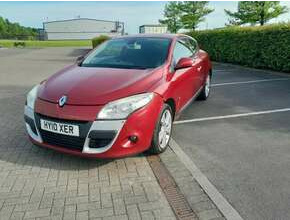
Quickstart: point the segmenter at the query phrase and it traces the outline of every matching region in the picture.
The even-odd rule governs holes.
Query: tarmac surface
[[[185,110],[173,130],[173,138],[196,165],[217,189],[239,213],[243,218],[251,220],[256,219],[290,219],[290,177],[289,173],[290,165],[290,75],[223,64],[214,63],[211,97],[205,102],[195,102]]]

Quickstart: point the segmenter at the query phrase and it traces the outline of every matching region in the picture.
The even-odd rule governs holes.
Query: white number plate
[[[79,126],[75,125],[66,124],[54,122],[46,120],[40,119],[41,125],[41,129],[44,130],[49,131],[55,133],[72,136],[79,136]]]

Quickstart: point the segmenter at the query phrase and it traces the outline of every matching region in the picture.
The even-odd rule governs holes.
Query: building
[[[44,40],[82,40],[91,39],[97,36],[102,35],[114,36],[119,35],[124,35],[124,24],[123,22],[92,19],[84,18],[77,18],[79,19],[62,20],[46,22],[43,23]]]
[[[139,33],[153,34],[156,33],[154,34],[168,33],[167,26],[165,25],[143,25],[139,27]]]

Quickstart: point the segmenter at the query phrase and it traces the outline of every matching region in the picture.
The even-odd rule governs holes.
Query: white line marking
[[[224,216],[227,220],[243,220],[243,219],[239,214],[223,196],[213,185],[194,163],[186,154],[176,142],[172,139],[171,138],[170,146],[175,153],[181,161],[186,167],[202,188],[210,198]]]
[[[284,78],[267,79],[259,80],[243,81],[233,82],[221,83],[213,84],[210,86],[214,87],[228,85],[244,84],[256,83],[265,82],[275,81],[279,81],[290,80],[290,77],[286,77]]]
[[[281,109],[270,110],[262,111],[252,112],[246,113],[236,114],[220,116],[206,117],[202,118],[198,118],[186,120],[175,121],[174,124],[181,124],[194,122],[207,121],[212,120],[216,120],[232,118],[244,117],[257,115],[268,114],[274,113],[285,112],[290,111],[290,108],[285,108]]]

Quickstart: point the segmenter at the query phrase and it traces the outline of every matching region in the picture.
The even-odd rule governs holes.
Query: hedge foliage
[[[105,41],[110,39],[110,37],[105,35],[100,35],[100,36],[93,38],[92,41],[93,48],[97,47],[97,46]]]
[[[270,69],[287,72],[290,72],[290,23],[281,23],[283,24],[270,25],[259,27],[227,27],[227,28],[193,32],[188,34],[196,38],[199,43],[201,48],[208,52],[212,60],[221,62],[225,62],[249,66],[250,67]]]

